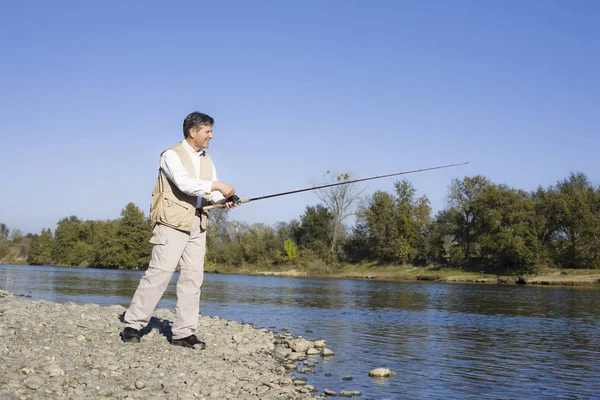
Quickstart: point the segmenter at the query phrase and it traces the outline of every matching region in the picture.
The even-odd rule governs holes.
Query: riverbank
[[[441,268],[433,266],[419,267],[409,265],[395,266],[380,266],[374,263],[327,265],[323,263],[305,266],[299,265],[288,265],[277,268],[248,265],[241,267],[223,265],[215,266],[205,265],[205,271],[211,273],[291,277],[376,280],[397,281],[431,281],[451,283],[506,284],[542,285],[563,286],[593,286],[600,285],[600,269],[547,269],[536,275],[502,275],[471,272],[453,268]],[[74,266],[69,268],[86,268]],[[25,264],[12,264],[19,265],[28,266]]]
[[[241,268],[233,267],[222,267],[210,269],[206,272],[237,274],[260,275],[291,277],[312,277],[342,279],[356,279],[406,281],[433,281],[451,283],[511,284],[544,285],[575,286],[591,286],[600,285],[600,269],[548,269],[542,273],[534,275],[500,275],[462,271],[458,269],[449,268],[404,266],[379,266],[375,264],[342,264],[334,267],[309,268],[297,266],[275,270],[250,266]]]
[[[289,354],[295,354],[301,360],[301,353],[283,350],[301,343],[306,349],[310,348],[311,341],[292,338],[291,334],[284,335],[215,317],[201,316],[198,335],[208,346],[204,351],[174,346],[169,343],[170,325],[175,313],[165,309],[156,310],[140,344],[123,343],[118,336],[123,327],[120,319],[126,308],[119,305],[104,307],[94,304],[54,303],[22,299],[0,289],[0,399],[101,398],[156,399],[316,399],[316,389],[292,377],[286,371],[290,366]],[[284,357],[285,362],[275,359]]]

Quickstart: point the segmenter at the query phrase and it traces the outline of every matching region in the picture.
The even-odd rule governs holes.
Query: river
[[[546,287],[327,279],[290,278],[259,276],[205,274],[200,313],[253,324],[278,332],[287,327],[291,333],[311,339],[325,339],[336,355],[328,360],[320,360],[314,375],[305,375],[311,384],[322,390],[360,390],[364,399],[513,399],[600,398],[600,288]],[[54,302],[67,302],[128,305],[142,272],[132,271],[0,265],[0,289]],[[158,307],[174,308],[176,298],[174,277]],[[388,379],[368,378],[368,371],[377,367],[387,367],[398,374]],[[341,380],[346,374],[354,378],[350,381]]]

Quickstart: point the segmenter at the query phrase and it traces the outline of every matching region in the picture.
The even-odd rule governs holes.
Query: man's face
[[[212,131],[212,125],[202,125],[199,130],[190,129],[190,136],[192,139],[195,146],[200,149],[205,149],[209,147],[209,141],[213,138]]]

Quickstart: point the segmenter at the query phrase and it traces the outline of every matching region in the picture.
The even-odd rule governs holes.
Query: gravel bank
[[[161,399],[316,399],[316,390],[303,382],[294,382],[284,366],[291,370],[290,353],[303,360],[302,351],[314,350],[313,342],[280,334],[216,317],[201,316],[198,337],[207,343],[207,349],[203,351],[174,346],[168,342],[174,312],[164,309],[157,309],[140,344],[123,343],[118,336],[122,328],[121,318],[125,308],[121,306],[100,307],[94,304],[81,305],[72,303],[62,304],[22,299],[0,290],[0,399],[106,398]]]

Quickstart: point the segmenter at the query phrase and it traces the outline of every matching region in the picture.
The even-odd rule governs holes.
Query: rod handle
[[[223,204],[212,204],[214,205],[210,205],[203,207],[203,210],[209,210],[222,208],[226,208],[227,207]],[[239,204],[243,204],[248,202],[251,200],[248,198],[244,199],[240,199],[238,202]]]

